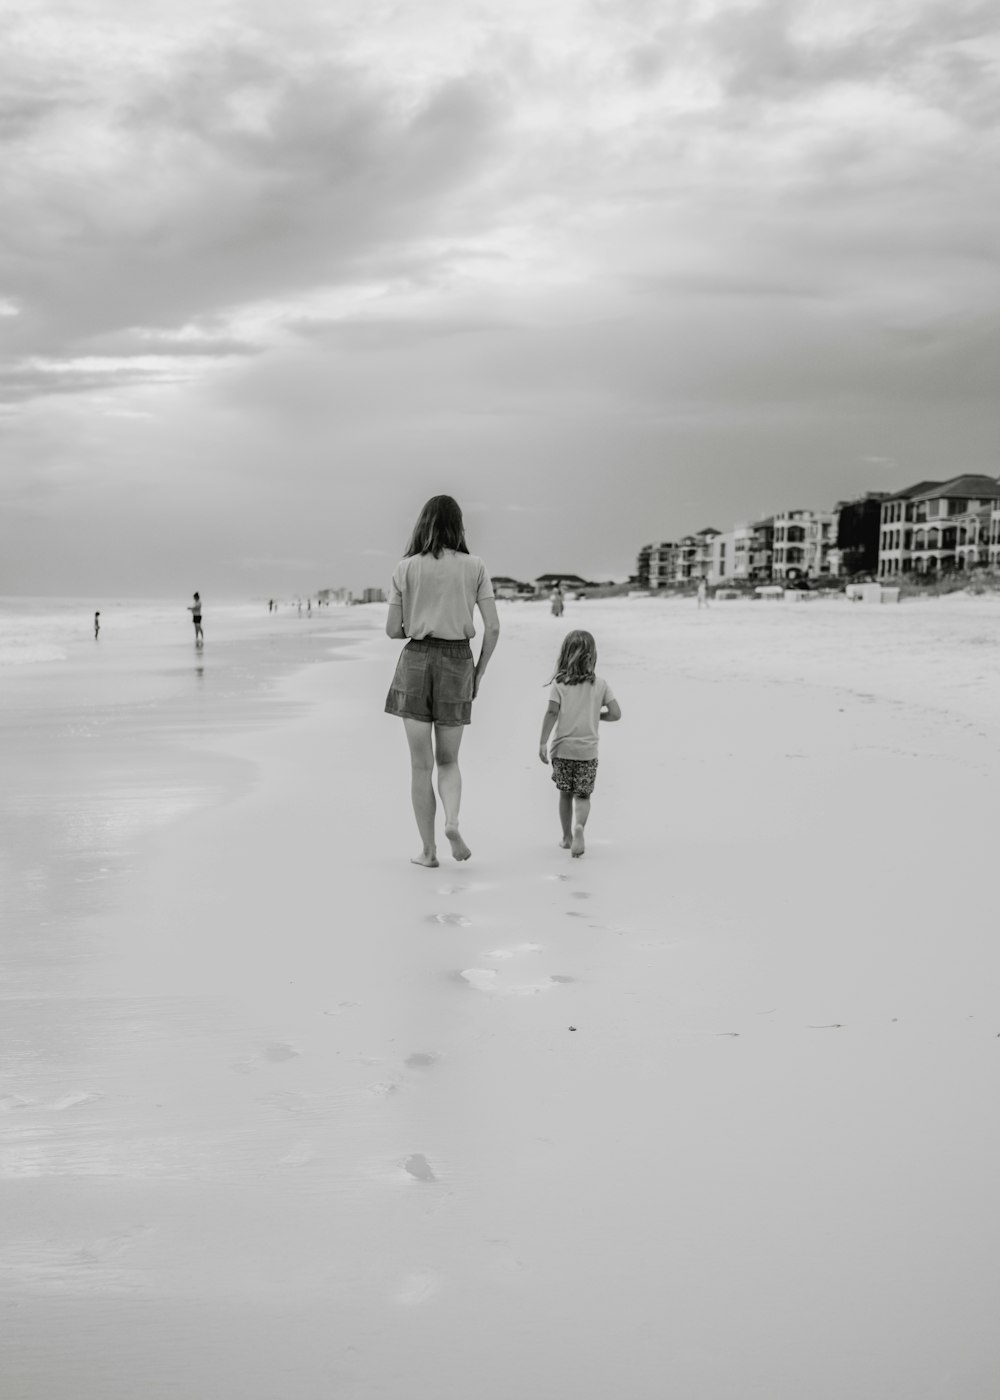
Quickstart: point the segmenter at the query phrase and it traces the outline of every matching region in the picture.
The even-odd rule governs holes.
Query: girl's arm
[[[550,700],[543,719],[539,745],[539,757],[543,763],[548,764],[549,760],[548,753],[548,741],[559,714],[559,706],[556,701]]]
[[[395,639],[400,639],[405,637],[402,618],[402,601],[389,604],[385,630],[388,637]]]
[[[621,719],[621,710],[617,700],[612,699],[603,706],[599,716],[600,721],[617,721]]]
[[[479,659],[475,667],[473,697],[477,696],[482,677],[498,642],[500,627],[495,600],[483,598],[477,604],[484,626],[483,641]]]

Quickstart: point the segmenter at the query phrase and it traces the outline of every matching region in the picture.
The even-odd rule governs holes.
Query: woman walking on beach
[[[386,628],[388,637],[409,639],[400,656],[384,709],[403,719],[411,760],[411,797],[423,849],[412,863],[436,868],[434,766],[445,819],[445,832],[455,860],[468,860],[471,852],[458,830],[462,786],[458,758],[464,727],[470,723],[472,705],[499,637],[499,623],[491,581],[482,560],[468,552],[461,509],[449,495],[430,498],[420,513],[405,554],[393,573]],[[479,660],[474,664],[469,640],[475,635],[474,609],[478,607],[485,630]]]

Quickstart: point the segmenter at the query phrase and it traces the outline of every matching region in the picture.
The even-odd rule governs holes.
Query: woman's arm
[[[402,618],[402,601],[389,604],[385,630],[388,637],[395,639],[400,639],[405,637]]]
[[[477,604],[483,621],[484,631],[480,656],[475,668],[473,697],[476,697],[482,677],[498,642],[500,627],[495,599],[482,599]]]

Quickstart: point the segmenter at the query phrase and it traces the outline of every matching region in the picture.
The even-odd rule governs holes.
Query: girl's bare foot
[[[583,825],[578,825],[574,828],[572,840],[570,847],[571,853],[574,858],[580,857],[585,853],[584,830]]]
[[[469,859],[471,855],[471,851],[464,841],[460,834],[457,826],[451,826],[445,825],[445,834],[451,846],[453,858],[458,861],[463,861]]]
[[[571,836],[568,834],[564,834],[559,844],[561,849],[571,849]]]
[[[433,849],[429,851],[423,851],[416,857],[411,859],[411,863],[432,868],[436,868],[440,865]]]

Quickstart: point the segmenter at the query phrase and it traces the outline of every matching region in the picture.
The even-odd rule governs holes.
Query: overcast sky
[[[0,592],[276,594],[384,582],[424,498],[449,491],[465,506],[470,547],[496,572],[527,576],[560,568],[599,578],[628,575],[640,544],[800,505],[829,509],[839,497],[967,471],[999,473],[1000,45],[994,0],[765,0],[764,4],[684,0],[175,0],[157,7],[124,0],[13,1],[0,20]]]

